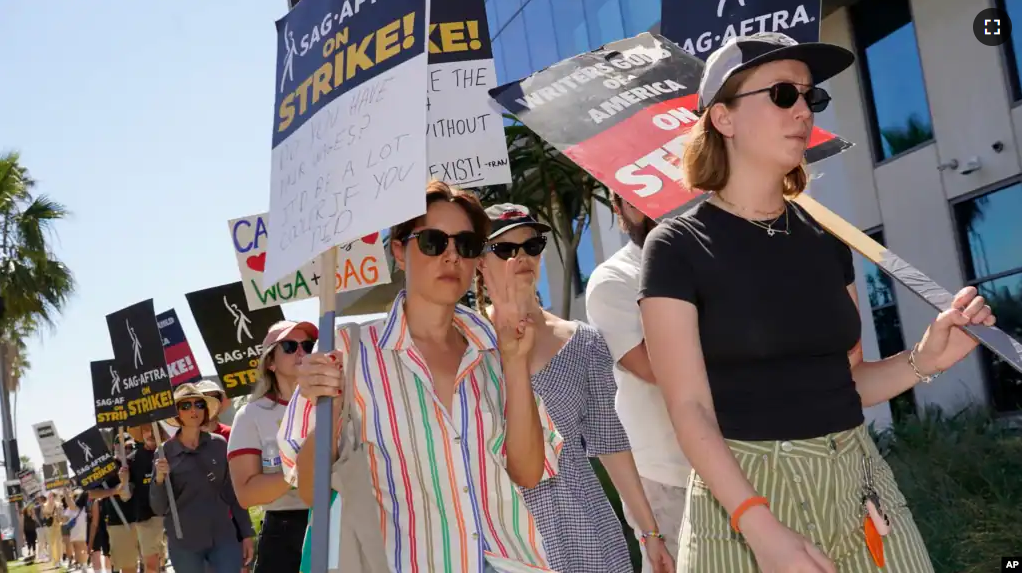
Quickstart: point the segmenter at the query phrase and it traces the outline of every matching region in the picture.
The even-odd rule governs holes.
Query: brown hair
[[[686,185],[692,189],[709,192],[719,191],[727,185],[730,175],[730,169],[724,137],[716,128],[710,118],[709,106],[690,131],[682,162]],[[787,197],[794,197],[805,191],[809,179],[804,158],[801,163],[786,175],[783,182],[783,194]],[[722,86],[713,103],[722,103],[730,107],[732,100],[752,70],[746,70],[733,76]]]
[[[465,211],[471,223],[474,232],[478,234],[485,240],[490,233],[491,223],[477,196],[473,192],[452,187],[441,181],[434,179],[426,185],[426,204],[427,208],[434,203],[441,201],[452,203],[457,205]],[[389,229],[391,241],[404,242],[412,232],[415,227],[421,224],[425,220],[426,214],[417,217],[395,225]]]

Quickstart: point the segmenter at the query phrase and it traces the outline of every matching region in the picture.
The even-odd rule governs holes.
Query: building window
[[[661,15],[661,0],[625,0],[621,5],[623,15],[625,36],[630,37],[649,30],[653,26],[659,22]]]
[[[540,274],[537,283],[537,293],[539,297],[541,307],[548,310],[551,308],[552,304],[549,281],[549,276],[547,272],[546,260],[548,260],[545,253],[541,260],[541,265]]]
[[[1022,242],[1022,184],[1016,184],[955,204],[954,212],[964,270],[969,285],[974,285],[990,306],[997,318],[998,327],[1018,340],[1022,340],[1022,252],[1019,248]],[[1022,410],[1022,374],[1014,370],[1010,365],[983,347],[979,351],[982,355],[988,386],[994,407],[998,412],[1010,412]]]
[[[1022,63],[1019,59],[1022,54],[1022,31],[1012,27],[1011,40],[1003,45],[1005,59],[1013,100],[1018,103],[1022,98],[1022,82],[1020,78],[1022,74]],[[1022,22],[1022,0],[995,0],[995,6],[1007,13],[1011,22]]]
[[[575,287],[576,295],[584,293],[589,278],[597,265],[595,254],[593,238],[591,234],[591,226],[592,222],[588,221],[583,229],[576,253],[575,276],[576,274]]]
[[[870,120],[875,160],[879,162],[933,140],[932,122],[926,96],[920,58],[908,0],[861,0],[850,8],[851,21],[858,54],[861,81],[867,96],[867,110]]]
[[[586,52],[590,49],[585,13],[582,0],[552,0],[550,4],[552,11],[559,57],[565,59]]]
[[[532,70],[536,72],[560,61],[553,18],[550,4],[550,0],[531,0],[523,7],[523,17],[530,41],[527,47],[530,59]]]
[[[511,19],[515,17],[521,7],[522,0],[493,0],[487,8],[492,8],[495,13],[495,20],[496,27],[490,30],[491,35],[496,35],[501,33],[501,28],[507,24]]]
[[[621,7],[618,0],[585,0],[584,5],[589,34],[590,45],[594,47],[624,38],[624,26]]]
[[[504,65],[505,81],[510,82],[520,80],[530,75],[533,71],[529,62],[528,43],[523,17],[519,14],[505,25],[501,32],[499,37],[503,45],[502,48]]]
[[[867,290],[867,295],[872,315],[880,358],[890,357],[906,349],[902,328],[898,311],[893,279],[868,259],[862,258],[862,268]],[[890,404],[893,420],[901,421],[917,412],[913,389],[909,390],[891,399]],[[885,240],[882,229],[867,233],[871,238],[884,246]]]

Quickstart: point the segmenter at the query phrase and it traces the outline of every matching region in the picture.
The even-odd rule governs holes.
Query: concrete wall
[[[949,201],[1020,174],[1019,135],[1020,111],[1011,105],[1001,50],[979,44],[972,32],[972,21],[979,11],[992,5],[989,0],[911,0],[911,5],[936,141],[875,164],[870,147],[869,129],[859,66],[855,66],[824,85],[834,98],[831,107],[817,118],[818,125],[858,144],[840,156],[823,162],[815,171],[822,177],[811,185],[814,196],[863,230],[882,225],[888,247],[954,293],[964,282]],[[986,401],[987,392],[976,353],[930,385],[915,387],[918,403],[933,403],[953,412],[970,403]],[[938,312],[899,284],[896,288],[904,338],[908,347],[915,343]],[[822,22],[821,39],[855,50],[847,8],[839,8]],[[859,293],[864,325],[864,350],[867,358],[876,358],[877,352],[865,286],[859,278]],[[956,158],[961,165],[975,156],[982,162],[982,169],[967,175],[936,169],[939,164]],[[991,145],[999,141],[1005,145],[1004,153],[995,153]]]

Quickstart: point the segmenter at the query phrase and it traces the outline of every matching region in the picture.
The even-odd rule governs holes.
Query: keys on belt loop
[[[863,455],[862,461],[863,475],[863,485],[862,508],[865,543],[876,565],[882,569],[885,564],[883,537],[890,533],[890,521],[883,508],[879,494],[875,488],[872,457],[868,453]]]

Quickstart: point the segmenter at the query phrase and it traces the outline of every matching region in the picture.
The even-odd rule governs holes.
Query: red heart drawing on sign
[[[364,243],[371,245],[375,244],[379,236],[379,232],[374,232],[363,237],[362,240]]]
[[[263,272],[265,268],[266,252],[264,252],[256,256],[251,256],[246,259],[247,266],[251,269],[259,272]]]

